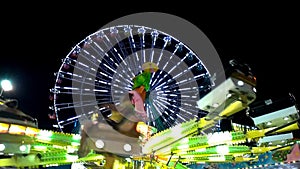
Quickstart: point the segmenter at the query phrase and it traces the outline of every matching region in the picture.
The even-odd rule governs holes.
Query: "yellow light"
[[[144,135],[147,135],[148,130],[148,126],[143,122],[138,122],[137,126],[136,127],[136,131]]]
[[[39,129],[30,127],[27,127],[25,133],[27,136],[36,136],[39,131]]]
[[[0,123],[0,133],[7,133],[9,126],[9,124],[4,123]]]
[[[25,134],[26,127],[24,126],[12,124],[11,125],[9,129],[9,133],[12,134],[17,134],[22,135],[20,134]]]

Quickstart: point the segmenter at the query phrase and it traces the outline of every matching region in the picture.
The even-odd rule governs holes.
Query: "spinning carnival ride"
[[[236,113],[246,109],[256,98],[255,90],[256,80],[249,68],[235,62],[231,62],[232,68],[225,81],[215,86],[210,73],[199,57],[187,46],[174,37],[158,30],[144,26],[128,25],[120,25],[99,30],[86,38],[75,46],[63,61],[62,65],[58,71],[55,86],[52,90],[54,116],[58,123],[58,127],[62,132],[81,133],[81,144],[78,150],[79,159],[94,154],[102,154],[106,160],[106,169],[115,165],[116,159],[129,159],[130,163],[124,162],[129,167],[137,167],[166,166],[177,168],[195,167],[196,163],[216,163],[234,168],[233,164],[240,163],[235,166],[241,168],[256,164],[261,154],[268,153],[272,150],[277,151],[290,149],[295,142],[290,131],[298,129],[298,109],[294,105],[284,113],[280,112],[281,116],[268,119],[271,115],[267,117],[263,116],[259,118],[259,124],[255,126],[237,127],[243,125],[231,124],[232,128],[228,131],[221,131],[220,121],[232,117]],[[286,140],[275,147],[270,144],[274,141]],[[277,121],[271,125],[264,125],[272,119]],[[268,142],[270,145],[265,146],[262,142]],[[277,119],[286,118],[283,122]],[[258,120],[251,117],[254,122]]]
[[[293,100],[289,98],[290,103],[259,113],[248,107],[256,100],[256,80],[247,66],[231,61],[231,71],[227,74],[227,78],[220,84],[215,84],[208,69],[192,49],[171,35],[149,27],[132,25],[120,25],[99,30],[78,43],[62,61],[62,65],[57,73],[54,88],[50,90],[53,103],[50,108],[55,112],[49,117],[56,120],[58,131],[54,132],[37,129],[30,135],[31,143],[26,154],[16,154],[11,158],[0,161],[2,166],[32,167],[71,164],[94,168],[201,168],[205,167],[234,168],[243,168],[259,166],[274,165],[278,163],[298,161],[300,157],[295,156],[299,150],[297,141],[291,131],[299,130],[298,119],[298,109]],[[232,122],[231,119],[239,112],[249,113],[247,118],[252,120],[254,124],[250,126]],[[230,121],[230,127],[225,130],[220,126],[221,122],[226,120]],[[11,124],[3,124],[1,131],[7,135]]]

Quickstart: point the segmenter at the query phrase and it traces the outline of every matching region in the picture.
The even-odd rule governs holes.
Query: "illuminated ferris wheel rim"
[[[144,38],[146,30],[147,31],[151,31],[151,34],[148,33],[148,36],[155,37],[153,36],[157,37],[160,35],[164,36],[163,40],[166,44],[169,42],[173,41],[177,42],[177,48],[181,47],[182,48],[186,49],[191,56],[197,59],[196,63],[200,65],[205,72],[205,76],[210,77],[210,75],[206,68],[196,54],[184,44],[177,39],[170,35],[161,31],[149,27],[134,25],[117,25],[119,26],[114,26],[98,30],[98,31],[88,36],[83,40],[76,44],[74,48],[69,52],[67,56],[63,61],[63,63],[59,69],[59,70],[58,74],[56,78],[56,82],[60,81],[61,80],[59,74],[63,74],[64,72],[64,67],[66,59],[77,60],[78,58],[75,59],[71,57],[74,53],[79,55],[81,50],[85,50],[85,44],[89,43],[93,43],[93,39],[101,37],[102,38],[106,36],[106,39],[108,34],[103,33],[106,32],[110,31],[110,34],[119,34],[120,30],[118,29],[123,28],[123,32],[129,31],[129,36],[127,37],[128,39],[133,38],[133,34],[132,33],[133,29],[136,29],[137,31],[135,35],[143,36]],[[56,97],[58,93],[54,92],[54,108],[56,115],[57,121],[60,122],[58,111],[60,111],[60,109],[57,105],[61,103],[57,103],[57,97]],[[63,87],[56,83],[55,84],[54,90],[58,90],[62,88]],[[150,48],[140,49],[139,49],[131,53],[133,55],[137,52],[147,49],[153,49],[153,47]],[[183,71],[187,72],[191,69],[188,65],[187,69],[183,70]],[[156,107],[156,109],[160,109],[164,109],[162,103],[159,108]],[[178,60],[178,61],[183,60],[187,57],[188,57],[186,53],[186,57]],[[142,65],[139,65],[139,73],[141,70]],[[128,55],[125,55],[125,57],[121,59],[124,61]],[[199,75],[196,75],[192,73],[195,79]],[[111,51],[111,47],[105,53],[106,55],[110,49]],[[100,65],[103,61],[103,56],[102,59],[99,64]],[[121,62],[117,64],[127,63],[125,62]],[[138,74],[137,70],[136,72],[132,74]],[[195,98],[199,100],[199,97]],[[194,113],[193,116],[197,116]],[[80,115],[76,116],[80,118]],[[98,71],[100,68],[96,70]],[[175,67],[174,65],[173,70]],[[180,109],[183,110],[184,112],[184,109]],[[175,53],[174,50],[173,53]],[[192,89],[195,90],[195,88]],[[141,44],[144,45],[146,44]],[[173,75],[176,76],[178,75]]]
[[[136,27],[143,28],[151,30],[156,31],[168,36],[169,37],[177,41],[186,48],[189,49],[189,47],[183,43],[182,43],[176,38],[175,37],[164,32],[156,29],[145,26],[135,25],[116,25],[118,26],[113,26],[101,29],[91,34],[84,39],[82,40],[74,46],[71,50],[67,55],[67,57],[71,55],[74,51],[77,51],[75,50],[82,47],[78,47],[81,46],[79,45],[87,41],[92,36],[94,36],[101,32],[105,31],[106,30],[111,30],[113,28],[121,28],[123,27],[131,29],[129,28],[134,27]],[[63,64],[62,64],[59,69],[60,71],[62,68]],[[207,70],[206,66],[203,63],[204,68]],[[192,54],[197,56],[193,51]],[[210,76],[209,72],[208,73]]]

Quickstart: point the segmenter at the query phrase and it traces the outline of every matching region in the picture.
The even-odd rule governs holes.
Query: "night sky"
[[[49,89],[54,87],[54,72],[58,71],[61,64],[61,59],[65,58],[72,48],[87,36],[95,32],[108,22],[123,16],[139,12],[163,12],[179,16],[198,26],[211,41],[225,65],[229,59],[235,58],[249,64],[257,78],[258,101],[270,98],[279,98],[287,96],[290,91],[300,100],[299,81],[299,62],[296,61],[299,55],[299,13],[296,9],[296,5],[290,4],[283,4],[263,5],[251,4],[219,9],[214,6],[199,5],[196,9],[188,8],[193,4],[185,4],[185,8],[179,4],[174,8],[167,6],[146,6],[136,9],[132,6],[121,8],[111,4],[112,10],[109,12],[102,10],[105,6],[101,6],[85,3],[75,5],[65,6],[50,4],[37,4],[29,8],[21,8],[22,4],[18,8],[13,4],[6,6],[2,5],[2,9],[8,8],[8,12],[1,11],[1,46],[0,79],[9,78],[14,86],[14,90],[3,94],[8,98],[14,98],[19,100],[19,108],[28,114],[39,119],[39,128],[50,128],[48,114],[53,112],[47,108],[50,106],[49,95]]]

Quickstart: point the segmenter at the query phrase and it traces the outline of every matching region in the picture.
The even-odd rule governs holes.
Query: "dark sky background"
[[[141,5],[137,8],[128,4],[112,4],[108,6],[83,3],[66,5],[56,4],[21,4],[1,5],[1,23],[0,30],[1,44],[0,79],[7,78],[11,80],[14,86],[14,90],[3,94],[5,97],[18,99],[20,109],[38,119],[40,128],[50,128],[48,117],[49,109],[49,89],[54,87],[54,72],[58,71],[62,60],[75,45],[89,35],[95,32],[108,22],[123,16],[139,12],[163,12],[179,16],[196,25],[210,40],[216,49],[222,61],[226,64],[229,59],[235,58],[249,64],[257,78],[257,101],[272,98],[279,98],[287,96],[290,91],[300,100],[299,81],[299,64],[298,60],[299,54],[299,11],[294,4],[232,4],[229,8],[222,5],[218,8],[214,5],[194,4],[182,4],[161,6],[157,5]],[[112,9],[105,11],[106,6]]]

